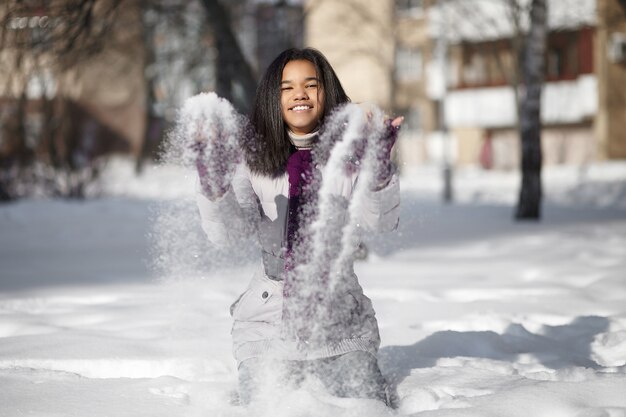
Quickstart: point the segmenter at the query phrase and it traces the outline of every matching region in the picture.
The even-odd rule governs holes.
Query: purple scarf
[[[301,208],[307,202],[305,190],[310,183],[313,175],[312,162],[312,155],[310,149],[299,149],[290,156],[287,163],[287,169],[289,184],[287,225],[286,228],[286,256],[285,269],[287,273],[294,269],[294,246],[298,237],[300,229],[303,223]],[[288,279],[285,286],[285,295],[288,296],[292,288]]]
[[[312,280],[324,278],[310,276],[296,267],[307,262],[307,253],[309,249],[305,230],[311,220],[311,209],[316,195],[314,184],[315,169],[312,161],[313,157],[310,149],[298,149],[289,158],[286,167],[289,183],[287,223],[285,233],[285,262],[283,296],[283,337],[289,340],[297,340],[308,343],[315,336],[311,332],[312,325],[307,319],[315,319],[319,314],[318,310],[323,300],[324,289],[327,283],[323,281],[319,282],[312,282]]]

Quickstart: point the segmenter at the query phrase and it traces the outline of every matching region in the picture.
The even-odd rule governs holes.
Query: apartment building
[[[319,0],[278,2],[237,0],[244,12],[235,27],[246,55],[259,74],[270,60],[285,47],[306,45],[316,47],[328,57],[354,102],[373,102],[392,115],[404,115],[406,120],[397,148],[400,159],[408,164],[452,158],[457,164],[481,164],[486,167],[513,168],[519,163],[519,145],[513,64],[512,29],[505,10],[493,11],[494,1],[472,0],[445,2],[449,7],[442,10],[437,0]],[[146,94],[153,89],[156,103],[171,108],[187,96],[211,88],[213,75],[211,64],[215,52],[209,39],[198,49],[205,60],[191,73],[170,57],[180,52],[182,40],[171,35],[162,23],[155,35],[159,66],[148,65],[142,19],[147,19],[134,0],[126,3],[103,47],[102,53],[60,73],[46,70],[46,52],[21,57],[21,72],[14,71],[15,53],[6,48],[0,51],[0,153],[7,147],[14,110],[23,90],[30,101],[30,130],[40,129],[42,98],[63,97],[75,104],[72,111],[83,115],[72,119],[76,135],[86,137],[101,135],[116,139],[131,152],[139,154],[148,126]],[[544,163],[584,163],[600,159],[626,158],[626,16],[619,0],[549,0],[551,13],[546,78],[542,105]],[[31,37],[55,19],[45,8],[37,8],[28,16],[16,16],[5,29]],[[146,73],[165,70],[158,85],[146,85]],[[186,33],[201,30],[192,24],[186,23]]]
[[[505,2],[498,8],[495,3],[478,0],[443,2],[432,0],[349,0],[341,3],[324,0],[311,0],[308,4],[307,25],[305,43],[322,49],[334,65],[354,101],[371,100],[392,113],[406,115],[405,129],[398,146],[401,159],[408,164],[451,157],[458,164],[481,164],[486,167],[513,168],[519,164],[519,143],[515,85],[520,85],[514,70],[515,29]],[[545,164],[582,164],[601,159],[626,158],[626,106],[625,11],[616,0],[550,0],[548,22],[550,29],[547,46],[545,84],[542,96],[542,144]],[[528,19],[520,19],[521,31],[527,29]]]

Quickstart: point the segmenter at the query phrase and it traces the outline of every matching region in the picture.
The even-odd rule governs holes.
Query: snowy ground
[[[537,224],[512,222],[512,208],[519,180],[516,174],[465,169],[455,175],[455,204],[439,202],[440,174],[435,166],[404,173],[401,231],[373,240],[369,259],[357,265],[357,273],[377,312],[383,343],[379,358],[382,369],[398,389],[400,410],[390,411],[372,401],[331,398],[318,391],[297,390],[271,399],[248,410],[229,404],[236,380],[235,364],[231,356],[229,305],[245,287],[252,266],[238,261],[236,267],[193,272],[195,264],[187,260],[204,258],[196,243],[198,225],[192,205],[155,227],[169,202],[191,205],[192,180],[176,170],[150,168],[142,178],[132,178],[129,166],[118,160],[110,167],[105,184],[106,197],[86,202],[22,201],[0,207],[0,416],[330,416],[536,416],[626,417],[626,179],[626,163],[596,165],[581,169],[566,167],[545,170],[546,201],[543,221]],[[156,256],[162,261],[169,273],[152,271]],[[170,243],[190,241],[188,251]]]

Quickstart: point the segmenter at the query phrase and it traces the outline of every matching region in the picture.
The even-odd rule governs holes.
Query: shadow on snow
[[[488,359],[513,363],[517,361],[521,355],[530,355],[546,368],[556,370],[572,367],[582,367],[594,369],[602,369],[591,357],[592,351],[591,347],[595,336],[608,330],[609,321],[606,317],[592,316],[580,316],[567,325],[555,326],[544,325],[541,332],[536,334],[529,331],[519,324],[511,324],[502,335],[491,331],[472,331],[468,332],[450,331],[437,332],[412,345],[406,346],[389,346],[381,348],[379,352],[379,366],[392,385],[396,386],[409,376],[412,369],[435,367],[439,359],[460,357]]]

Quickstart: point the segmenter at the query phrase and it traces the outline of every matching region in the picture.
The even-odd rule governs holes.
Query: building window
[[[475,44],[464,44],[462,52],[463,56],[459,73],[462,87],[475,87],[498,86],[507,84],[507,74],[512,74],[514,70],[514,65],[513,54],[507,42],[503,41],[494,41]]]
[[[560,48],[551,47],[553,48],[549,48],[547,58],[547,74],[548,78],[552,79],[556,79],[561,78],[564,74],[564,51]]]
[[[416,49],[400,46],[398,46],[396,52],[396,75],[398,80],[406,82],[418,81],[422,78],[423,72],[423,55],[420,49]]]
[[[487,80],[487,74],[486,61],[481,54],[472,54],[471,57],[464,67],[463,70],[463,80],[466,85],[479,85],[486,84]]]
[[[408,132],[417,132],[421,131],[421,119],[419,109],[416,107],[412,107],[402,112],[405,118],[404,126]]]
[[[585,47],[585,31],[580,32],[563,32],[552,34],[548,39],[548,45],[546,57],[546,78],[553,81],[573,79],[585,71],[584,65],[581,65],[581,59],[592,59],[584,55],[587,51]]]
[[[608,53],[609,58],[613,63],[617,63],[626,62],[626,35],[622,33],[616,32],[611,35],[609,44]]]
[[[399,16],[405,16],[418,17],[423,15],[424,11],[424,0],[396,0],[396,11]]]

